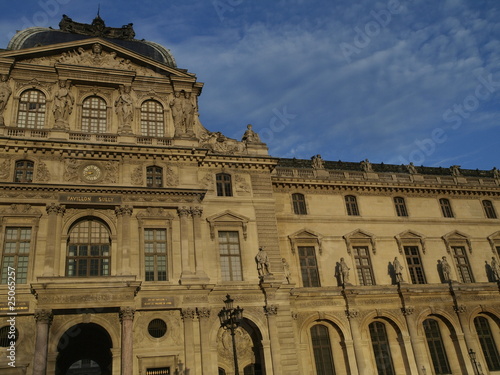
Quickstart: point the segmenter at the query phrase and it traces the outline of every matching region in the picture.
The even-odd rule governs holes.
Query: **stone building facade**
[[[234,374],[232,336],[221,327],[218,315],[228,293],[243,310],[243,319],[234,333],[240,374],[292,375],[361,374],[477,374],[500,374],[500,287],[498,262],[500,247],[500,175],[496,169],[487,171],[374,164],[323,161],[319,154],[307,160],[273,158],[249,125],[239,141],[205,129],[198,119],[198,101],[203,85],[187,70],[178,68],[170,51],[155,43],[137,40],[131,24],[118,28],[108,28],[99,16],[90,24],[80,24],[64,16],[59,29],[31,28],[16,33],[6,50],[0,51],[0,345],[0,369],[3,374],[144,374]]]

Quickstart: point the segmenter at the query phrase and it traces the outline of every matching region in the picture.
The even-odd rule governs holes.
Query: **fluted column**
[[[184,324],[184,334],[185,356],[185,368],[190,370],[189,373],[191,375],[196,375],[195,354],[194,329],[195,310],[190,308],[182,309],[181,314]]]
[[[210,344],[209,338],[210,326],[209,321],[211,310],[208,308],[200,308],[196,310],[198,316],[199,322],[200,338],[201,350],[202,372],[203,375],[211,375],[210,350]]]
[[[59,205],[53,203],[46,206],[46,211],[48,215],[48,223],[45,255],[43,276],[51,276],[58,275],[59,269],[59,258],[57,248],[57,246],[60,242],[62,226],[62,218],[65,212],[65,206]]]
[[[132,257],[130,245],[131,239],[131,228],[130,223],[133,210],[130,206],[124,206],[122,207],[115,207],[115,213],[117,218],[120,237],[119,241],[121,261],[121,266],[119,272],[120,274],[129,275],[131,274],[131,261]]]
[[[276,319],[278,312],[278,305],[265,305],[264,309],[267,319],[271,350],[273,373],[273,375],[281,374],[281,362],[280,347],[278,331]]]
[[[47,360],[48,346],[49,330],[53,317],[52,310],[37,310],[34,315],[36,322],[36,335],[35,348],[33,368],[33,375],[46,375]]]
[[[189,239],[189,223],[188,219],[190,214],[190,210],[186,207],[182,207],[177,209],[180,220],[180,234],[181,256],[181,264],[182,270],[181,279],[186,276],[193,275],[190,268]]]
[[[352,338],[356,360],[357,365],[359,374],[366,375],[374,373],[370,365],[366,363],[365,359],[365,355],[362,342],[361,341],[361,334],[360,334],[358,317],[359,313],[357,310],[352,309],[348,309],[346,312],[346,316],[348,317]]]
[[[133,322],[135,311],[135,309],[131,307],[121,307],[119,315],[122,329],[121,340],[121,375],[133,375]]]
[[[413,316],[414,308],[409,306],[401,308],[401,310],[405,318],[408,329],[411,344],[414,356],[418,371],[418,374],[424,374],[422,368],[428,369],[432,368],[427,356],[423,341],[418,335],[417,330],[417,326],[415,320]]]

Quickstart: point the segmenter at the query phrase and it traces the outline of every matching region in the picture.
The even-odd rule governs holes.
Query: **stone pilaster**
[[[122,329],[121,342],[121,375],[133,375],[133,322],[135,311],[135,309],[131,307],[121,307],[119,315]]]
[[[203,211],[202,207],[192,207],[190,210],[193,222],[194,249],[194,253],[195,269],[196,277],[200,279],[200,282],[208,283],[209,279],[204,269],[203,264],[204,266],[203,254],[205,253],[204,248],[204,242],[202,237],[201,228],[201,218]]]
[[[196,310],[191,308],[182,309],[181,314],[183,320],[184,326],[184,334],[185,356],[185,363],[186,369],[190,370],[190,375],[196,375],[196,364],[195,351],[194,328],[194,321],[196,314]]]
[[[47,366],[48,341],[49,337],[49,330],[53,317],[52,310],[37,310],[34,315],[36,322],[36,332],[35,351],[33,365],[33,375],[45,375]]]
[[[357,310],[353,309],[346,310],[346,315],[349,321],[352,343],[353,341],[354,350],[359,374],[374,374],[373,370],[367,361],[365,361],[365,355],[361,339],[361,335],[359,327],[359,323],[358,319],[359,313]]]
[[[44,276],[53,276],[58,275],[59,264],[59,260],[57,248],[61,238],[62,222],[62,218],[65,212],[65,206],[59,205],[53,203],[46,206],[46,211],[48,215],[48,224],[44,265]]]
[[[276,318],[278,313],[278,306],[269,304],[264,307],[264,311],[267,318],[268,328],[270,341],[272,361],[273,374],[277,375],[282,373],[281,370],[281,363],[280,346],[278,330]]]
[[[119,271],[120,274],[129,275],[131,274],[131,261],[132,257],[130,245],[131,239],[131,228],[130,223],[133,210],[130,206],[123,206],[121,207],[116,207],[115,211],[118,221],[118,226],[120,235],[119,242],[121,261],[121,268]]]
[[[199,322],[200,339],[201,349],[202,375],[211,375],[210,348],[211,344],[209,340],[210,324],[209,322],[211,311],[209,308],[197,308],[196,311],[198,316]]]
[[[193,275],[190,265],[189,242],[189,220],[190,211],[188,207],[182,207],[177,210],[180,220],[180,234],[181,256],[181,265],[182,269],[181,278],[181,283],[183,278],[187,278]]]

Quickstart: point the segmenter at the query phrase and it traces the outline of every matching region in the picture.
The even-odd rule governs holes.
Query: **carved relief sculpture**
[[[194,115],[196,111],[196,106],[192,103],[191,98],[191,94],[184,92],[176,92],[173,99],[171,100],[169,104],[171,108],[175,131],[175,137],[194,137],[194,132],[193,128],[194,126]]]
[[[0,126],[1,126],[5,125],[4,120],[3,114],[7,103],[11,95],[12,91],[8,83],[8,79],[9,79],[8,75],[4,74],[3,74],[1,75],[0,76]]]
[[[282,263],[285,280],[286,280],[289,285],[291,282],[291,274],[290,267],[288,263],[285,258],[282,258]]]
[[[74,102],[74,98],[70,91],[70,85],[69,81],[63,80],[59,80],[59,88],[54,96],[53,111],[55,122],[54,129],[68,129],[69,126],[68,123],[69,116],[72,112]]]

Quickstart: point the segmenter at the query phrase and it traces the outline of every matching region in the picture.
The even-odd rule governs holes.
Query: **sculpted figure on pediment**
[[[8,79],[9,79],[8,75],[4,74],[0,75],[0,126],[4,126],[4,119],[3,114],[8,101],[11,95],[12,91],[8,83]]]

